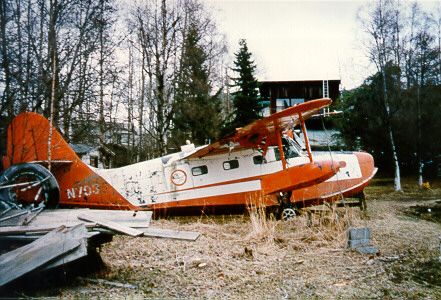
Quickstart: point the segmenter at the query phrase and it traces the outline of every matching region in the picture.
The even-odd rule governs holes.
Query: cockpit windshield
[[[302,152],[302,148],[301,147],[298,143],[288,136],[286,136],[286,135],[282,137],[282,142],[285,158],[287,159],[296,157],[301,156]]]

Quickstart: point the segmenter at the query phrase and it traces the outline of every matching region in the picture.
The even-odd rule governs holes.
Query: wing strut
[[[278,119],[275,119],[273,122],[275,129],[274,131],[276,135],[277,142],[280,158],[282,162],[282,164],[284,171],[287,167],[287,164],[283,149],[282,142],[281,133],[282,135],[281,129],[279,125]]]
[[[313,159],[311,150],[307,133],[304,119],[303,118],[301,113],[299,111],[299,120],[301,124],[302,129],[304,136],[305,144],[309,159],[312,164],[313,160]]]

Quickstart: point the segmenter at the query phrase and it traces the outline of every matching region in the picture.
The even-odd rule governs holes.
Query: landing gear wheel
[[[292,219],[296,216],[296,212],[294,207],[292,205],[291,200],[290,202],[291,196],[291,192],[283,192],[285,193],[281,193],[278,195],[279,207],[279,215],[280,219],[285,221],[288,220]]]
[[[37,164],[25,163],[14,165],[4,171],[0,176],[0,200],[6,204],[14,207],[33,205],[33,207],[44,204],[45,207],[53,208],[57,206],[59,201],[60,195],[58,183],[52,173],[44,167]]]
[[[292,208],[284,208],[282,211],[281,215],[281,219],[285,221],[290,220],[294,218],[295,218],[296,214],[295,210]]]

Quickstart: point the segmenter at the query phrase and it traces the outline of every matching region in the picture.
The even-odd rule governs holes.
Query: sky
[[[213,14],[216,19],[219,31],[223,32],[227,39],[230,54],[237,51],[239,39],[244,38],[258,68],[257,75],[258,79],[275,81],[284,80],[306,80],[341,79],[343,88],[349,89],[359,86],[365,78],[375,73],[374,67],[370,64],[362,47],[363,34],[357,21],[357,11],[366,1],[357,0],[347,1],[311,1],[288,0],[282,1],[260,0],[244,0],[240,1],[226,0],[204,0],[213,10]]]
[[[248,47],[253,56],[258,67],[257,76],[259,80],[282,80],[341,79],[343,87],[350,88],[359,85],[369,72],[367,69],[369,64],[364,54],[357,46],[358,26],[356,20],[357,10],[362,3],[358,1],[268,1],[230,1],[212,0],[208,3],[214,7],[214,12],[220,31],[225,33],[231,54],[238,50],[238,41],[242,38],[246,39]]]

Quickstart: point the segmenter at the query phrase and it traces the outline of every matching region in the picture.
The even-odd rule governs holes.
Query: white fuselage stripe
[[[261,190],[261,180],[252,180],[243,182],[229,184],[219,185],[201,188],[196,188],[189,190],[182,191],[178,191],[156,195],[152,195],[149,197],[153,197],[153,203],[160,203],[174,201],[190,200],[193,199],[204,198],[216,196],[232,194],[248,192],[257,191]]]

